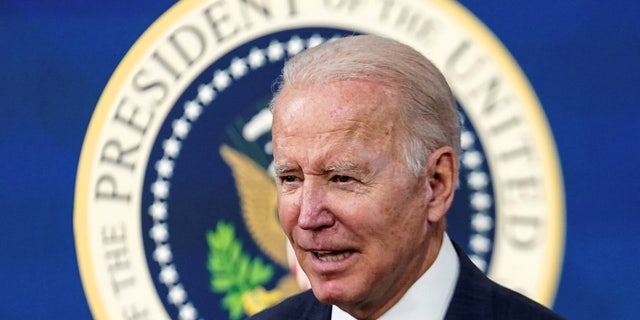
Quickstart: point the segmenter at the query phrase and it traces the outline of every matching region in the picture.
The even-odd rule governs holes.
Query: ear
[[[441,147],[430,154],[427,160],[427,170],[429,187],[433,193],[429,203],[427,218],[430,223],[436,223],[442,220],[452,203],[454,196],[458,175],[458,163],[456,154],[451,147]]]

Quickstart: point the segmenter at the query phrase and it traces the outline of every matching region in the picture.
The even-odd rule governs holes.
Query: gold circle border
[[[545,282],[537,296],[531,297],[540,303],[550,307],[553,303],[560,278],[564,252],[565,232],[565,217],[564,186],[558,154],[551,130],[541,105],[530,84],[520,67],[505,47],[491,31],[476,17],[466,8],[454,1],[440,0],[432,0],[453,16],[482,43],[512,83],[518,96],[522,99],[525,113],[531,125],[536,144],[542,152],[539,154],[546,178],[544,187],[548,210],[545,219],[548,223],[549,229],[545,243],[548,245],[546,262],[543,266],[542,274],[546,274]]]
[[[93,264],[90,257],[89,236],[87,232],[88,214],[88,191],[90,187],[89,183],[91,165],[95,158],[99,135],[106,121],[107,114],[128,74],[140,58],[154,43],[157,38],[168,30],[177,18],[192,10],[195,6],[204,0],[196,1],[179,1],[158,18],[141,36],[134,44],[117,67],[104,90],[100,98],[90,122],[83,144],[78,167],[74,203],[74,233],[79,270],[85,294],[93,316],[97,319],[106,319],[108,315],[97,286]]]

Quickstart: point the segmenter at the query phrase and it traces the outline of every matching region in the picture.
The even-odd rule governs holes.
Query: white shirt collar
[[[454,248],[447,234],[445,233],[439,254],[432,266],[413,284],[405,294],[394,306],[381,316],[380,320],[403,319],[411,320],[416,319],[438,320],[443,319],[453,295],[459,272],[459,261]],[[356,319],[334,305],[332,308],[332,320],[352,320]]]

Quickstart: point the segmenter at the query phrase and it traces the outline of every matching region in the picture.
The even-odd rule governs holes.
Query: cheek
[[[286,198],[279,198],[278,203],[278,215],[280,223],[286,234],[289,235],[297,223],[299,210],[299,207],[290,201],[287,201]]]
[[[390,202],[379,212],[379,217],[375,221],[370,223],[369,238],[375,245],[376,249],[382,260],[381,263],[387,266],[394,264],[399,263],[401,255],[412,247],[417,244],[417,240],[423,236],[424,230],[420,226],[420,221],[416,221],[418,216],[406,211],[408,208],[401,203],[392,203],[396,205],[392,207]]]
[[[403,243],[414,237],[418,236],[425,232],[424,227],[426,222],[426,218],[424,213],[425,209],[423,202],[416,199],[414,194],[412,197],[406,197],[406,194],[397,194],[392,198],[387,198],[387,201],[380,204],[382,208],[378,212],[378,218],[375,224],[379,230],[384,230],[381,236],[389,244]]]
[[[390,202],[381,202],[370,199],[351,203],[345,207],[352,209],[342,213],[342,222],[349,225],[350,229],[361,237],[368,239],[373,243],[380,242],[383,246],[390,238],[389,231],[393,229],[391,224],[395,223],[393,215],[397,214],[392,206],[389,206]]]

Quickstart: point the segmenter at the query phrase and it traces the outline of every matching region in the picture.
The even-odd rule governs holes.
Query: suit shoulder
[[[498,284],[494,283],[493,298],[493,309],[496,315],[507,318],[520,319],[547,319],[551,320],[558,319],[563,319],[562,317],[546,307],[530,299],[519,293],[502,286]]]
[[[460,271],[453,297],[448,309],[446,319],[450,320],[457,319],[516,319],[520,320],[547,319],[563,319],[561,317],[546,307],[532,300],[517,292],[507,288],[491,280],[474,265],[466,255],[460,246],[454,243],[460,262]]]
[[[291,319],[315,319],[319,320],[324,319],[330,319],[331,311],[331,306],[320,303],[313,294],[311,290],[308,290],[290,297],[276,305],[266,309],[251,317],[248,319],[255,320]]]

